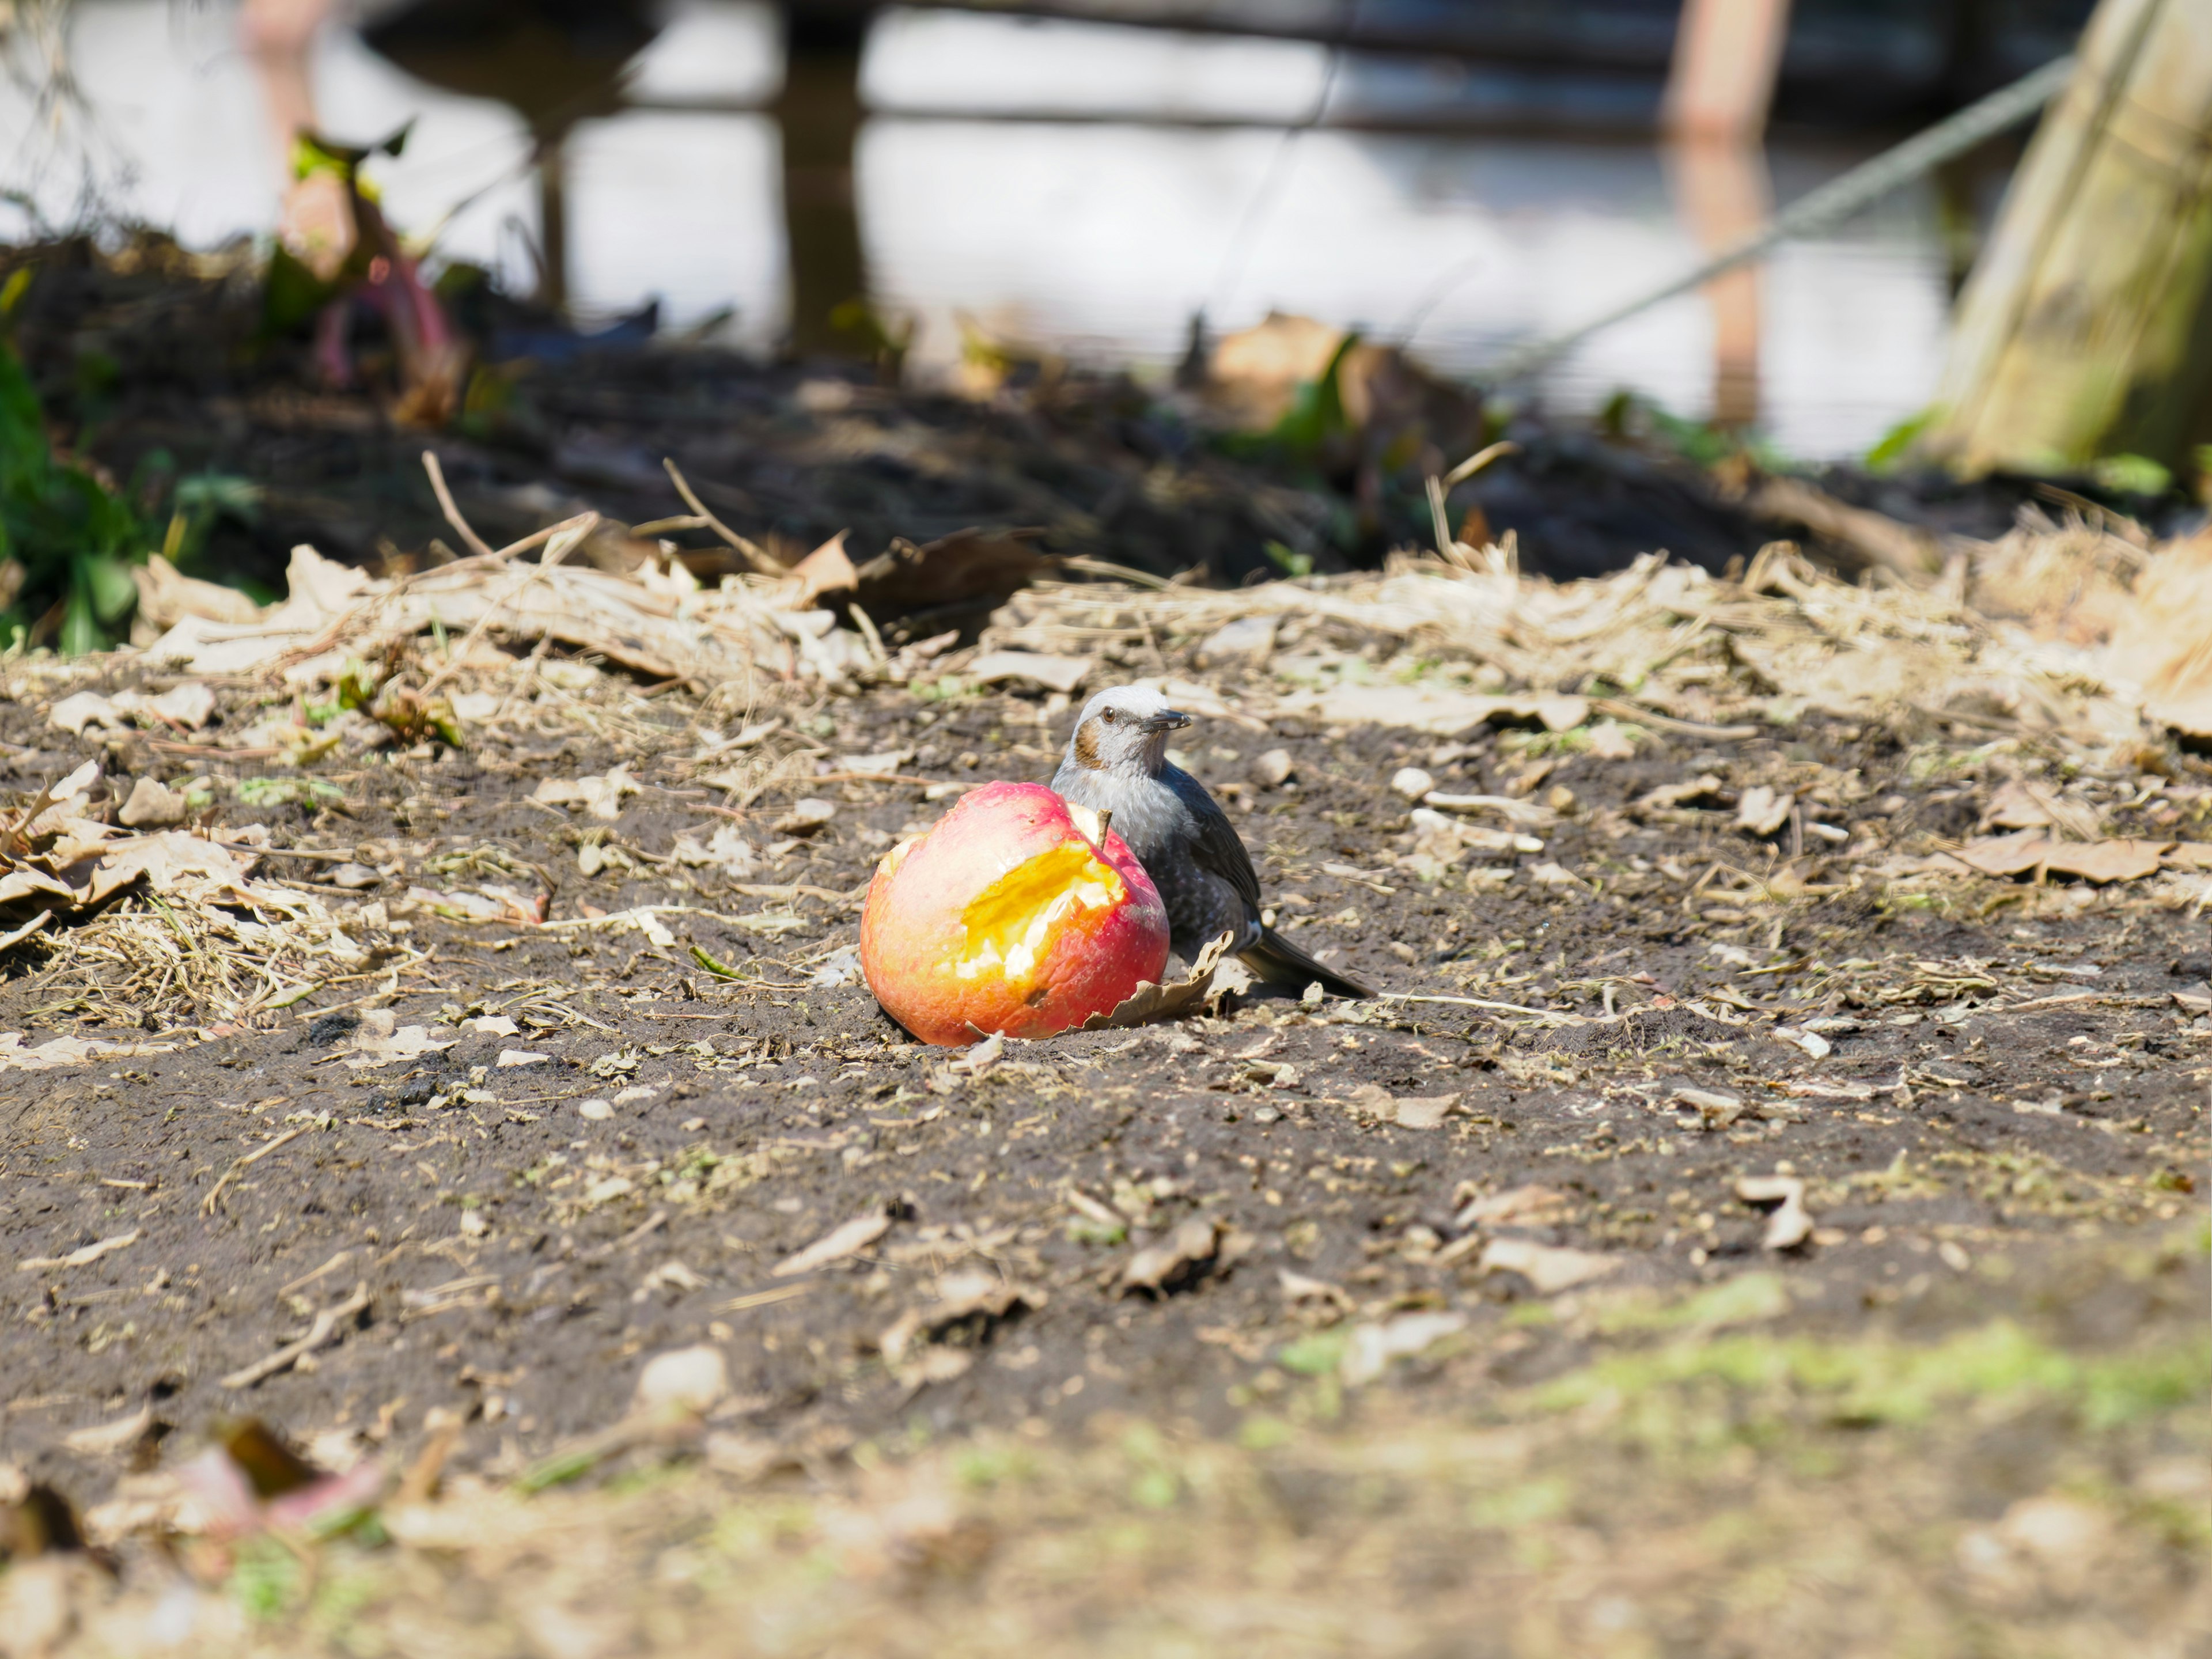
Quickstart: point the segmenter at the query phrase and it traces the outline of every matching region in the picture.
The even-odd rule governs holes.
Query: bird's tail
[[[1371,988],[1322,965],[1270,927],[1262,927],[1256,943],[1241,953],[1241,960],[1261,979],[1271,982],[1300,985],[1316,981],[1330,994],[1350,999],[1370,999],[1377,994]]]

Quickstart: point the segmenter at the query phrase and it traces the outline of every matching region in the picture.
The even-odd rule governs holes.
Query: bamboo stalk
[[[2198,0],[2102,0],[2087,30],[2071,82],[2046,117],[2015,177],[1991,241],[1967,286],[1923,450],[1965,472],[2069,471],[2106,455],[2134,453],[2175,467],[2186,460],[2190,446],[2212,436],[2212,9]]]

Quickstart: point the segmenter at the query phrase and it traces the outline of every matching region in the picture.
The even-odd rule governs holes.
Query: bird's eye
[[[1109,708],[1102,712],[1102,718],[1109,722],[1118,722],[1121,717],[1119,709]]]

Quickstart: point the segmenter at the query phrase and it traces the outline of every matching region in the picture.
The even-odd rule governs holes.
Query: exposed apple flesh
[[[923,836],[894,848],[879,864],[865,901],[859,946],[863,973],[878,1001],[908,1030],[927,1042],[951,1047],[996,1033],[1027,1039],[1053,1035],[1116,1007],[1144,981],[1161,980],[1169,952],[1169,927],[1163,902],[1134,854],[1096,813],[1069,803],[1043,785],[995,782],[969,793]]]

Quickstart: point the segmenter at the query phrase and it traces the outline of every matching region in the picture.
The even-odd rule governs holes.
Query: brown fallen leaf
[[[1623,1258],[1564,1247],[1549,1246],[1519,1238],[1492,1239],[1484,1249],[1478,1264],[1484,1272],[1508,1271],[1526,1278],[1540,1295],[1551,1295],[1613,1273],[1623,1265]]]
[[[869,616],[882,621],[916,611],[986,599],[1000,600],[1059,568],[1059,561],[1039,553],[1030,544],[1041,532],[1033,530],[990,531],[968,527],[921,545],[896,538],[885,552],[860,567],[857,574],[859,602]],[[939,650],[956,636],[941,635]],[[916,653],[922,659],[937,653]]]
[[[1543,1225],[1563,1219],[1573,1205],[1568,1194],[1540,1185],[1531,1184],[1516,1187],[1488,1197],[1476,1197],[1466,1201],[1453,1219],[1456,1228]]]
[[[1279,1285],[1285,1301],[1294,1305],[1317,1304],[1340,1314],[1350,1313],[1355,1305],[1352,1298],[1343,1288],[1333,1283],[1284,1268],[1278,1270]]]
[[[2212,736],[2212,535],[2201,529],[2194,535],[2166,543],[2148,562],[2136,583],[2131,603],[2117,620],[2105,659],[2118,678],[2140,684],[2145,694],[2144,711],[2156,720],[2197,736]]]
[[[878,1343],[888,1367],[909,1385],[948,1380],[965,1370],[972,1361],[974,1349],[987,1340],[998,1324],[1022,1311],[1032,1311],[1044,1306],[1048,1297],[1043,1291],[1008,1281],[988,1272],[963,1272],[946,1274],[934,1285],[935,1299],[930,1305],[907,1310],[880,1337]]]
[[[2014,779],[2001,786],[1992,796],[1981,820],[1984,826],[2009,830],[2057,828],[2076,841],[2094,841],[2100,837],[2101,825],[2094,811],[2027,779]]]
[[[1052,690],[1072,695],[1091,672],[1093,663],[1091,658],[1069,658],[1015,651],[995,651],[977,657],[968,665],[964,678],[988,685],[1011,680],[1028,680]]]
[[[618,763],[604,774],[567,780],[549,778],[538,783],[530,799],[544,805],[582,805],[593,817],[609,823],[620,817],[623,797],[638,793],[640,787],[630,775],[627,763]]]
[[[2171,842],[2124,838],[2087,842],[2057,841],[2030,829],[2004,836],[1980,838],[1957,849],[1954,856],[1973,869],[1992,876],[2014,876],[2039,868],[2053,873],[2069,874],[2100,884],[2135,879],[2156,872]]]
[[[771,1271],[771,1277],[788,1277],[812,1271],[858,1253],[881,1238],[891,1225],[891,1218],[880,1211],[849,1220],[811,1244],[779,1262]]]
[[[1632,803],[1633,808],[1649,811],[1662,811],[1680,807],[1693,802],[1714,799],[1726,789],[1723,782],[1716,774],[1705,773],[1692,780],[1651,790]]]
[[[130,796],[118,815],[118,822],[131,829],[168,828],[183,823],[190,811],[186,797],[149,775],[137,779]]]
[[[1725,1128],[1744,1115],[1744,1103],[1740,1097],[1679,1085],[1673,1091],[1672,1099],[1677,1107],[1688,1107],[1696,1112],[1701,1127],[1708,1130]]]
[[[1362,1386],[1380,1377],[1393,1359],[1419,1356],[1441,1340],[1466,1328],[1467,1316],[1452,1310],[1402,1313],[1384,1322],[1360,1324],[1353,1328],[1351,1340],[1339,1365],[1339,1376],[1347,1386]]]
[[[1194,1277],[1200,1266],[1214,1261],[1225,1228],[1212,1218],[1194,1218],[1181,1224],[1164,1239],[1138,1250],[1130,1259],[1120,1277],[1119,1288],[1123,1294],[1142,1291],[1158,1297]]]
[[[75,1430],[64,1437],[63,1444],[70,1451],[87,1455],[110,1455],[127,1451],[136,1447],[155,1425],[150,1403],[112,1422]]]
[[[1109,1014],[1092,1014],[1080,1027],[1085,1030],[1124,1029],[1182,1018],[1210,1002],[1217,994],[1212,981],[1232,938],[1225,933],[1206,945],[1187,977],[1158,984],[1145,981]]]
[[[174,1052],[175,1044],[106,1043],[75,1037],[55,1037],[28,1049],[22,1047],[21,1032],[0,1032],[0,1072],[13,1070],[35,1071],[88,1063],[95,1060]]]
[[[1787,821],[1796,803],[1795,796],[1762,785],[1744,790],[1740,798],[1735,826],[1759,837],[1774,834]]]
[[[1365,1084],[1353,1089],[1347,1103],[1364,1115],[1405,1128],[1425,1130],[1440,1127],[1449,1115],[1458,1108],[1462,1097],[1459,1092],[1428,1097],[1395,1097],[1380,1085]]]
[[[1755,1207],[1772,1206],[1762,1240],[1763,1249],[1778,1251],[1795,1249],[1805,1243],[1814,1234],[1814,1220],[1803,1204],[1805,1184],[1802,1178],[1791,1176],[1739,1176],[1733,1189],[1739,1200]]]

